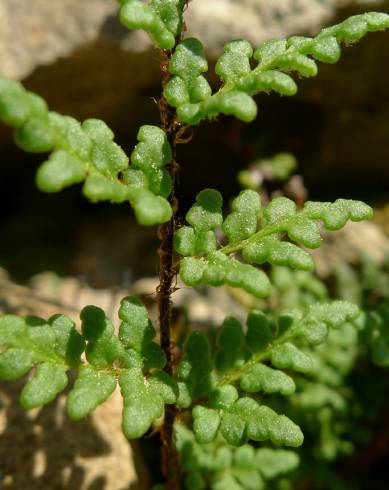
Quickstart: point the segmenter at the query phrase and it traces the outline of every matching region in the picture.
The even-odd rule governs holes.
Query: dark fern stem
[[[176,196],[177,184],[177,179],[180,169],[177,159],[177,144],[188,142],[191,139],[181,139],[187,127],[178,121],[176,109],[169,106],[163,94],[158,102],[162,128],[165,132],[169,143],[172,149],[172,163],[166,167],[172,178],[172,190],[169,199],[173,212],[172,219],[168,222],[160,225],[158,229],[158,237],[161,243],[158,250],[159,258],[159,284],[157,288],[157,299],[158,305],[161,346],[166,355],[167,361],[165,371],[173,377],[172,341],[171,335],[172,301],[171,297],[174,291],[177,272],[174,261],[173,237],[178,225],[178,200]],[[162,468],[165,479],[165,487],[169,490],[177,490],[181,489],[179,462],[174,440],[174,422],[177,412],[174,407],[165,405],[164,424],[161,429],[162,455]],[[162,84],[163,88],[169,80],[170,76],[168,69],[169,62],[175,49],[162,51],[161,70],[163,78]],[[176,45],[182,38],[181,34],[176,40]]]

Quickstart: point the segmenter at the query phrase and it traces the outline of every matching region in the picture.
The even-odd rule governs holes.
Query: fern
[[[269,440],[275,444],[297,447],[303,443],[303,435],[299,427],[283,415],[278,415],[263,402],[259,404],[255,393],[280,393],[286,396],[292,395],[295,390],[295,384],[292,377],[280,369],[286,369],[307,374],[314,370],[313,359],[302,348],[305,344],[318,345],[324,342],[327,337],[329,328],[340,328],[343,324],[355,321],[359,315],[358,307],[345,302],[312,305],[303,316],[299,311],[285,312],[274,322],[261,312],[255,310],[250,313],[247,320],[247,332],[244,336],[242,325],[234,318],[227,318],[218,332],[215,351],[212,356],[210,344],[205,335],[199,332],[191,333],[185,346],[183,358],[178,367],[179,391],[178,405],[186,409],[195,403],[192,414],[194,419],[193,430],[199,443],[211,443],[220,431],[227,442],[235,446],[243,444],[249,440],[260,441]],[[197,401],[208,397],[208,402],[204,405]]]
[[[87,306],[81,312],[81,334],[76,330],[74,322],[64,315],[55,315],[47,321],[32,317],[23,318],[12,315],[0,316],[0,343],[4,349],[0,355],[0,378],[8,381],[19,378],[33,369],[33,373],[21,392],[20,401],[25,410],[48,404],[66,388],[69,382],[67,372],[73,369],[78,375],[67,399],[67,412],[74,421],[85,417],[110,396],[119,382],[123,398],[123,432],[130,438],[139,438],[162,416],[165,403],[172,404],[176,402],[178,392],[177,383],[162,370],[166,363],[166,356],[158,344],[154,342],[155,330],[148,317],[146,309],[136,298],[128,297],[122,300],[119,316],[122,321],[117,336],[112,324],[99,307]],[[85,353],[86,362],[80,359]]]
[[[314,265],[311,255],[296,244],[313,249],[318,248],[321,243],[320,231],[317,222],[321,221],[327,230],[334,231],[343,227],[348,220],[359,221],[370,218],[372,214],[371,208],[360,201],[338,199],[335,203],[321,203],[307,202],[301,211],[297,210],[296,204],[288,198],[280,197],[273,200],[262,210],[260,206],[260,197],[255,191],[249,190],[242,191],[232,204],[233,211],[223,221],[222,212],[222,197],[217,191],[209,189],[201,192],[197,197],[197,201],[188,212],[186,218],[190,226],[183,226],[174,236],[176,251],[184,256],[180,266],[180,276],[184,283],[190,286],[205,284],[213,286],[228,285],[241,288],[259,297],[266,297],[271,293],[270,282],[265,273],[255,268],[252,264],[262,264],[267,262],[273,265],[281,265],[304,271],[313,271]],[[227,240],[227,244],[219,248],[214,230],[221,226]],[[246,264],[236,260],[232,255],[241,252]],[[284,234],[295,243],[283,240]]]
[[[341,54],[341,43],[353,43],[359,40],[369,32],[374,32],[389,27],[388,15],[372,12],[352,17],[340,24],[323,30],[314,38],[295,36],[285,40],[272,40],[266,42],[254,51],[250,43],[244,40],[236,40],[225,45],[223,54],[219,59],[215,68],[216,74],[221,78],[222,86],[215,94],[210,95],[211,89],[201,73],[208,71],[201,43],[195,39],[187,39],[178,45],[169,65],[169,71],[173,76],[166,87],[164,93],[169,104],[176,108],[182,122],[195,125],[205,118],[214,117],[220,114],[232,115],[245,122],[251,122],[257,115],[257,106],[252,96],[262,92],[274,91],[282,95],[291,96],[297,93],[297,85],[289,73],[294,72],[303,77],[316,76],[318,71],[316,60],[325,63],[337,63]],[[250,62],[253,57],[258,63],[253,70]]]
[[[286,450],[265,448],[255,449],[249,445],[244,445],[236,449],[222,445],[216,441],[212,444],[202,445],[195,441],[193,433],[181,425],[177,425],[177,444],[181,455],[183,469],[185,473],[185,481],[187,490],[196,490],[210,487],[213,490],[222,490],[250,489],[260,490],[266,487],[266,482],[275,480],[295,470],[299,463],[299,457],[295,452]]]
[[[42,98],[24,89],[19,82],[0,79],[0,120],[15,128],[15,143],[27,152],[50,154],[37,170],[36,183],[43,192],[56,192],[74,184],[83,184],[82,193],[91,201],[129,202],[140,225],[159,225],[160,282],[157,291],[160,343],[144,305],[135,297],[124,297],[119,310],[120,326],[118,332],[101,309],[92,305],[82,309],[80,330],[66,315],[56,315],[46,321],[37,317],[0,316],[0,379],[13,380],[30,373],[19,399],[27,410],[50,402],[68,387],[70,370],[76,375],[67,397],[67,412],[72,419],[81,420],[106,401],[119,384],[123,400],[123,433],[130,439],[142,438],[148,431],[161,431],[164,488],[178,490],[183,480],[189,490],[209,488],[217,490],[261,489],[297,468],[300,459],[295,452],[277,446],[300,447],[303,443],[304,416],[311,410],[317,410],[324,455],[334,456],[343,436],[330,428],[332,419],[349,401],[338,392],[355,360],[358,332],[371,344],[375,361],[388,366],[387,308],[364,312],[348,301],[329,301],[324,285],[310,274],[315,266],[309,250],[321,246],[323,229],[333,232],[342,228],[349,221],[370,219],[373,210],[361,201],[340,199],[333,202],[306,202],[301,209],[287,197],[278,197],[263,205],[247,174],[240,177],[248,188],[232,200],[231,212],[223,215],[223,196],[215,189],[202,190],[186,215],[186,224],[179,228],[178,202],[175,193],[179,169],[176,148],[186,127],[225,113],[248,123],[257,116],[256,94],[272,91],[292,97],[298,90],[292,75],[315,76],[318,70],[316,62],[335,63],[341,55],[341,45],[354,43],[368,33],[389,28],[389,15],[373,12],[353,17],[312,37],[297,37],[267,41],[254,50],[245,39],[228,42],[214,69],[222,82],[215,93],[207,80],[208,64],[200,40],[184,37],[184,12],[189,3],[184,0],[120,0],[120,20],[127,28],[145,30],[160,50],[164,71],[163,96],[159,104],[162,127],[145,125],[138,130],[138,143],[129,157],[114,141],[114,134],[102,120],[88,119],[82,123],[49,110]],[[229,286],[242,289],[258,300],[298,286],[297,295],[284,300],[284,309],[265,311],[255,307],[249,311],[245,325],[229,315],[218,329],[189,331],[184,340],[182,352],[173,355],[171,333],[171,299],[177,272],[186,286]],[[296,162],[287,155],[280,155],[271,163],[281,180],[292,171]]]
[[[172,214],[171,207],[166,198],[171,193],[171,178],[165,167],[172,159],[171,150],[165,134],[160,128],[153,126],[143,126],[138,133],[139,142],[131,156],[131,166],[125,153],[113,140],[114,134],[102,120],[88,119],[81,124],[73,118],[49,111],[45,102],[38,96],[26,90],[17,82],[0,79],[0,117],[5,123],[15,127],[15,141],[23,150],[34,153],[52,152],[48,160],[39,167],[36,178],[38,188],[45,192],[57,192],[70,185],[84,182],[83,192],[86,197],[93,202],[108,200],[117,203],[129,201],[134,208],[138,221],[144,225],[152,225],[168,221]]]

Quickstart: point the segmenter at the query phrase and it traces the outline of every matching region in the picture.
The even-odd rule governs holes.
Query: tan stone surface
[[[106,403],[98,408],[90,417],[80,422],[73,422],[66,417],[64,396],[60,397],[54,402],[38,410],[24,412],[17,402],[22,382],[2,383],[0,385],[0,488],[7,490],[121,490],[149,489],[147,474],[139,466],[135,471],[134,460],[134,450],[121,432],[121,402],[120,395],[117,390]],[[139,484],[137,471],[141,475]]]

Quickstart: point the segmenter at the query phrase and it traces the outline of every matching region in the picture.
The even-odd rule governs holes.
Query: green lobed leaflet
[[[279,266],[286,266],[303,271],[313,271],[314,263],[310,254],[299,246],[313,249],[319,247],[322,241],[320,229],[317,222],[321,222],[327,231],[335,231],[345,226],[348,220],[359,221],[371,218],[372,208],[360,201],[339,199],[333,203],[307,201],[302,210],[298,210],[295,202],[285,197],[274,198],[266,207],[262,208],[259,194],[253,190],[244,190],[232,201],[232,211],[223,221],[221,193],[212,189],[205,189],[198,194],[196,202],[189,210],[186,216],[187,225],[182,227],[175,233],[174,242],[176,251],[183,256],[180,265],[180,276],[185,285],[192,286],[203,284],[214,286],[228,285],[241,288],[258,297],[268,297],[271,291],[270,281],[264,272],[253,266],[267,262]],[[219,228],[223,230],[227,243],[219,248],[215,231]],[[233,256],[240,252],[245,263]],[[295,244],[284,240],[286,235]]]
[[[49,157],[38,169],[36,179],[38,187],[45,192],[57,192],[70,185],[84,182],[83,192],[86,197],[93,202],[108,200],[117,203],[128,201],[134,209],[137,220],[142,224],[148,226],[168,221],[172,215],[171,207],[167,199],[171,192],[171,178],[165,167],[172,161],[172,153],[165,132],[156,126],[145,125],[140,128],[138,134],[138,142],[131,156],[131,166],[126,154],[113,140],[114,134],[103,121],[96,119],[88,119],[81,124],[76,119],[50,111],[42,98],[24,89],[20,83],[0,78],[0,119],[11,126],[15,127],[15,140],[18,146],[27,152],[38,153],[52,152]]]
[[[146,3],[141,0],[118,0],[122,5],[119,16],[121,23],[126,27],[130,29],[141,29],[148,32],[153,42],[157,44],[162,49],[170,49],[174,47],[175,43],[175,39],[180,33],[182,29],[183,20],[182,16],[183,10],[188,0],[152,0]]]
[[[335,269],[334,273],[336,282],[337,292],[342,298],[364,306],[364,314],[361,320],[359,340],[368,346],[371,354],[372,360],[375,364],[381,367],[389,367],[389,361],[389,268],[389,256],[385,255],[382,262],[378,263],[370,254],[364,252],[359,259],[360,261],[360,267],[356,268],[351,264],[342,264]]]
[[[297,390],[289,399],[290,406],[293,412],[297,414],[299,423],[306,427],[309,426],[310,436],[314,438],[315,443],[315,457],[329,462],[339,455],[349,453],[352,446],[348,432],[349,419],[353,411],[353,406],[357,401],[352,389],[346,380],[354,368],[360,353],[358,336],[360,328],[360,322],[363,318],[363,311],[353,324],[346,323],[330,331],[326,342],[308,353],[313,361],[313,369],[307,374],[296,379]],[[311,413],[316,413],[313,421]]]
[[[272,284],[272,294],[268,301],[273,301],[277,308],[291,308],[309,305],[318,301],[328,301],[328,292],[326,287],[323,282],[319,279],[311,272],[299,270],[295,270],[282,266],[272,266],[269,276]]]
[[[280,449],[262,448],[256,449],[248,444],[237,448],[221,445],[219,440],[207,445],[199,444],[191,431],[181,424],[177,424],[175,430],[178,450],[185,475],[185,489],[190,490],[202,490],[206,488],[213,490],[261,490],[267,487],[267,483],[295,470],[299,463],[299,456],[292,451]]]
[[[121,322],[117,336],[113,325],[99,307],[87,306],[81,312],[81,334],[76,330],[74,322],[64,315],[55,315],[47,321],[34,317],[23,318],[13,315],[0,315],[0,379],[11,380],[19,378],[32,370],[32,374],[21,391],[20,402],[25,409],[41,406],[50,402],[68,386],[67,372],[73,369],[78,375],[67,397],[67,412],[72,419],[79,420],[85,417],[110,396],[119,382],[124,401],[123,416],[123,431],[129,439],[140,437],[161,418],[165,404],[174,404],[178,396],[177,383],[162,370],[166,363],[165,354],[154,340],[156,333],[143,304],[136,297],[127,297],[122,300],[119,315]],[[80,358],[85,353],[86,363]]]
[[[361,340],[371,347],[372,359],[377,364],[375,346],[380,345],[384,354],[385,321],[380,320],[382,305],[373,311],[365,311],[353,322],[353,326],[347,323],[336,329],[331,329],[325,343],[317,347],[313,346],[308,352],[311,359],[312,371],[294,376],[296,392],[280,401],[280,396],[267,395],[280,411],[290,413],[294,421],[303,428],[304,435],[309,439],[314,451],[304,445],[304,459],[314,466],[318,461],[328,465],[337,458],[352,453],[355,439],[350,436],[350,421],[354,416],[354,408],[359,402],[357,392],[349,381],[350,375],[360,364],[363,355],[368,363],[368,352],[365,348],[361,349]],[[325,300],[325,286],[309,272],[291,270],[284,267],[273,267],[271,273],[272,283],[277,291],[271,298],[272,309],[288,305],[289,308],[299,308],[303,305]],[[355,275],[352,278],[357,289],[363,289],[363,278]],[[343,298],[355,302],[362,302],[353,294],[346,294]],[[385,281],[382,288],[374,275],[375,286],[385,295]],[[366,375],[367,385],[371,386],[370,376]],[[345,285],[350,293],[350,278]],[[368,408],[372,397],[367,397]],[[383,269],[381,264],[379,269],[381,274]],[[361,423],[357,421],[355,429]],[[383,362],[378,364],[384,366]]]
[[[304,460],[314,465],[318,461],[328,465],[337,458],[349,454],[353,451],[354,437],[350,437],[350,420],[355,416],[354,407],[359,403],[358,392],[349,382],[350,376],[360,364],[362,355],[369,364],[369,353],[366,347],[370,347],[373,362],[384,368],[388,358],[387,339],[385,340],[387,317],[384,312],[387,308],[384,300],[379,306],[363,311],[355,322],[357,329],[346,323],[337,329],[331,329],[326,342],[308,352],[313,364],[312,370],[305,374],[295,376],[296,392],[285,399],[282,409],[293,414],[293,418],[304,430],[304,434],[315,448],[312,453],[309,449],[304,455]],[[288,303],[293,307],[298,307],[306,301],[314,302],[322,301],[319,288],[320,282],[309,273],[276,267],[273,273],[272,283],[278,282],[280,294],[284,296],[278,303]],[[387,279],[384,265],[374,267],[374,272],[369,268],[371,276],[369,278],[370,286],[365,283],[364,273],[347,265],[346,273],[353,272],[352,276],[342,277],[343,288],[340,292],[345,299],[362,304],[369,298],[373,287],[378,293],[375,299],[385,297]],[[371,397],[367,396],[365,413],[369,410]],[[371,378],[366,374],[367,391],[371,386]],[[386,278],[380,282],[377,270]],[[362,263],[362,272],[366,260],[363,256]],[[361,424],[358,420],[354,430]],[[361,342],[366,344],[361,351]],[[341,265],[343,275],[345,265]],[[358,380],[359,387],[363,381]],[[302,273],[306,278],[303,282]]]
[[[303,443],[303,435],[300,428],[286,416],[278,414],[257,397],[259,393],[279,393],[286,396],[294,395],[296,387],[291,371],[307,374],[315,373],[315,365],[308,348],[324,343],[331,328],[337,330],[348,324],[355,325],[360,314],[358,307],[344,301],[336,301],[329,303],[320,303],[312,305],[303,312],[299,310],[283,311],[275,321],[257,309],[248,315],[246,334],[238,320],[228,317],[218,331],[213,353],[209,340],[203,333],[196,331],[190,334],[184,347],[184,354],[177,369],[179,394],[177,403],[182,409],[192,407],[193,431],[197,441],[202,444],[209,444],[221,435],[229,445],[240,446],[249,440],[258,441],[269,440],[276,445],[299,446]]]
[[[362,323],[363,327],[361,337],[371,348],[373,362],[377,365],[383,367],[389,367],[389,306],[387,303],[383,303],[374,311],[369,311],[365,312]]]
[[[224,52],[217,62],[215,70],[222,83],[221,88],[213,94],[208,83],[201,73],[207,72],[207,64],[200,41],[193,38],[183,40],[177,46],[169,64],[169,71],[173,75],[165,89],[164,94],[169,104],[177,108],[178,116],[183,123],[197,125],[205,118],[214,118],[220,114],[233,115],[244,122],[251,122],[257,115],[257,106],[252,96],[262,92],[274,91],[282,95],[291,96],[297,93],[297,85],[289,73],[294,72],[301,76],[308,77],[316,76],[318,71],[316,61],[327,63],[337,63],[341,54],[341,43],[355,43],[368,33],[383,30],[389,27],[389,15],[384,13],[369,12],[364,14],[354,16],[335,26],[324,29],[314,38],[294,36],[287,39],[267,41],[254,51],[250,43],[245,40],[234,40],[224,45]],[[252,70],[252,60],[256,60],[257,64]]]

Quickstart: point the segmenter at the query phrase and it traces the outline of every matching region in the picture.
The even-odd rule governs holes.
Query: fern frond
[[[372,209],[361,201],[339,199],[333,203],[307,202],[302,210],[298,210],[294,202],[286,197],[275,198],[262,210],[259,194],[252,190],[244,190],[232,201],[232,211],[223,221],[222,210],[222,197],[216,190],[206,189],[198,194],[197,201],[189,210],[186,217],[187,221],[191,226],[184,226],[176,232],[174,239],[175,247],[178,253],[184,256],[180,265],[180,277],[185,284],[191,286],[206,284],[213,286],[228,285],[241,288],[258,297],[267,297],[271,291],[270,282],[265,273],[255,268],[252,264],[260,265],[267,262],[273,265],[287,266],[302,271],[312,271],[315,266],[310,254],[299,246],[313,249],[319,247],[322,240],[318,222],[322,223],[327,230],[334,231],[344,227],[348,220],[357,221],[368,219],[372,216]],[[226,237],[227,244],[218,248],[215,230],[221,227]],[[240,252],[246,264],[238,260],[233,256]],[[284,241],[286,235],[291,241]]]
[[[168,221],[173,213],[167,198],[171,191],[171,177],[164,167],[171,162],[172,154],[166,135],[160,128],[153,126],[142,126],[138,133],[138,142],[131,156],[131,166],[126,154],[113,140],[114,134],[102,120],[88,119],[81,124],[74,118],[49,111],[44,100],[35,94],[24,89],[20,83],[0,78],[0,119],[15,128],[15,140],[19,147],[28,152],[37,153],[52,152],[49,157],[38,169],[36,179],[38,187],[45,192],[57,192],[70,185],[84,182],[83,192],[86,197],[93,202],[108,200],[117,203],[129,201],[134,209],[138,221],[144,225],[152,225]]]
[[[72,370],[78,375],[67,399],[67,412],[72,419],[79,420],[85,417],[110,396],[119,382],[123,398],[123,431],[129,439],[141,437],[163,414],[165,404],[174,404],[178,396],[177,383],[162,370],[166,363],[165,354],[154,340],[156,332],[148,317],[146,309],[134,296],[122,299],[118,317],[122,320],[117,337],[114,327],[100,308],[88,306],[83,309],[80,316],[82,333],[78,333],[72,320],[63,315],[55,315],[47,321],[37,318],[23,318],[12,315],[0,315],[0,379],[11,380],[19,378],[31,371],[31,376],[21,392],[20,400],[23,407],[29,409],[49,403],[66,388],[69,382],[67,372]]]
[[[266,404],[266,399],[260,399],[257,394],[262,393],[279,393],[286,396],[292,395],[296,388],[292,372],[308,374],[313,373],[315,369],[314,362],[306,346],[315,346],[324,342],[328,335],[329,329],[340,329],[344,324],[355,323],[361,312],[356,306],[341,300],[330,303],[316,304],[306,309],[304,313],[295,310],[283,313],[274,321],[259,311],[252,311],[247,318],[247,330],[245,335],[241,324],[235,318],[227,318],[218,332],[214,356],[211,355],[211,348],[207,337],[199,332],[191,333],[185,346],[184,355],[178,368],[179,390],[178,406],[185,408],[195,405],[192,411],[194,433],[198,442],[205,445],[215,440],[219,432],[228,443],[234,446],[245,444],[248,440],[261,441],[269,440],[277,445],[300,446],[303,441],[303,435],[299,427],[286,416],[278,414]]]
[[[129,29],[141,29],[147,32],[150,36],[153,42],[162,49],[170,49],[174,47],[176,36],[181,32],[183,20],[182,15],[186,0],[152,0],[146,4],[140,0],[118,0],[122,5],[119,17],[122,24]]]
[[[198,490],[208,488],[215,490],[262,490],[273,481],[294,471],[299,466],[299,456],[293,451],[281,449],[262,448],[256,449],[249,445],[244,445],[238,448],[230,447],[222,444],[221,440],[217,440],[213,443],[204,445],[197,442],[192,431],[178,423],[175,429],[177,444],[185,477],[185,489],[190,490]]]
[[[322,30],[318,35],[312,38],[295,36],[285,39],[267,41],[254,51],[249,42],[244,40],[237,40],[227,43],[224,48],[224,53],[217,62],[215,69],[222,82],[221,88],[215,94],[209,95],[209,85],[200,73],[207,70],[202,47],[197,39],[189,39],[178,44],[169,67],[170,72],[173,76],[164,92],[168,103],[177,109],[178,116],[183,123],[196,125],[206,118],[213,118],[220,114],[233,115],[244,122],[251,122],[257,115],[257,106],[253,98],[257,93],[273,91],[288,96],[295,95],[298,89],[291,72],[306,77],[316,76],[318,72],[317,61],[325,63],[335,63],[340,59],[342,43],[350,44],[358,41],[368,33],[383,30],[389,28],[389,15],[384,13],[371,12],[351,17],[339,24]],[[186,69],[195,57],[198,61],[198,70],[190,71]],[[253,59],[258,64],[251,70]],[[191,47],[196,45],[196,51]]]

